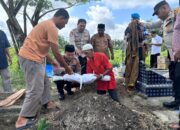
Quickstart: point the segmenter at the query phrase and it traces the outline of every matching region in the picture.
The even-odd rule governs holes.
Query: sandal
[[[26,129],[31,128],[35,125],[36,121],[36,119],[34,118],[28,118],[27,123],[25,125],[15,129],[18,130],[22,130]]]

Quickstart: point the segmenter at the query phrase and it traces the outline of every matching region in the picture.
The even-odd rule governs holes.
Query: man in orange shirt
[[[120,101],[119,100],[117,96],[115,88],[116,88],[116,82],[113,71],[112,70],[112,65],[109,61],[107,56],[103,53],[99,52],[94,52],[93,50],[93,46],[90,44],[85,44],[82,49],[87,58],[88,58],[87,63],[87,73],[95,73],[97,76],[97,93],[103,95],[101,94],[106,94],[106,91],[108,91],[112,99],[116,101]],[[109,75],[111,79],[110,81],[102,81],[100,80],[104,75]]]
[[[19,54],[20,58],[20,64],[25,74],[25,78],[27,85],[26,95],[20,114],[18,119],[16,123],[16,129],[19,130],[28,128],[35,124],[35,118],[40,107],[40,105],[45,105],[47,109],[48,108],[54,108],[55,106],[50,99],[50,83],[45,73],[45,67],[46,57],[54,66],[58,67],[59,65],[55,60],[51,59],[51,58],[48,54],[50,47],[56,59],[64,67],[67,72],[67,73],[72,74],[73,72],[71,68],[69,68],[59,51],[58,42],[58,29],[62,29],[67,24],[69,17],[69,16],[68,12],[64,9],[60,9],[55,13],[53,18],[43,22],[34,27],[34,28],[30,33],[25,40],[23,45],[20,50]]]

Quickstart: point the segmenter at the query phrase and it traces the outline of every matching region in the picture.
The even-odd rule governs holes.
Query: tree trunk
[[[16,40],[12,31],[11,25],[10,25],[9,21],[6,21],[9,31],[10,32],[13,43],[16,53],[17,55],[19,51],[19,49],[17,45]]]
[[[26,37],[22,29],[17,20],[14,16],[10,17],[9,16],[8,22],[7,22],[11,28],[12,29],[11,32],[13,33],[16,40],[16,42],[19,49],[23,44],[25,37]]]

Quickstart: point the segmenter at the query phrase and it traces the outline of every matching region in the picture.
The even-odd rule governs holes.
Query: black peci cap
[[[98,27],[96,28],[101,29],[105,29],[105,24],[98,24]]]
[[[154,11],[153,16],[156,15],[159,9],[162,5],[164,5],[169,4],[164,0],[158,3],[154,6]]]

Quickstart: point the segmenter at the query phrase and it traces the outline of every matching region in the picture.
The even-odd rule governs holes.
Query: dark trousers
[[[175,62],[174,65],[174,75],[173,80],[174,94],[175,100],[180,101],[180,62]]]
[[[72,84],[72,82],[65,81],[59,80],[61,81],[55,81],[55,83],[57,87],[58,93],[65,95],[64,94],[64,89],[63,91],[64,87],[67,92],[71,92]]]
[[[142,60],[144,61],[145,60],[143,52],[143,48],[141,47],[140,46],[138,50],[139,52],[139,61],[143,61]]]
[[[150,65],[152,69],[153,67],[156,68],[157,68],[157,57],[161,54],[159,53],[157,54],[155,54],[151,55]]]
[[[85,57],[79,56],[78,58],[80,62],[81,68],[81,74],[85,74],[86,72],[87,58]]]
[[[108,90],[108,92],[111,98],[116,101],[119,101],[117,94],[115,89],[111,89],[113,90]],[[106,94],[106,90],[97,90],[97,94],[101,95]]]

